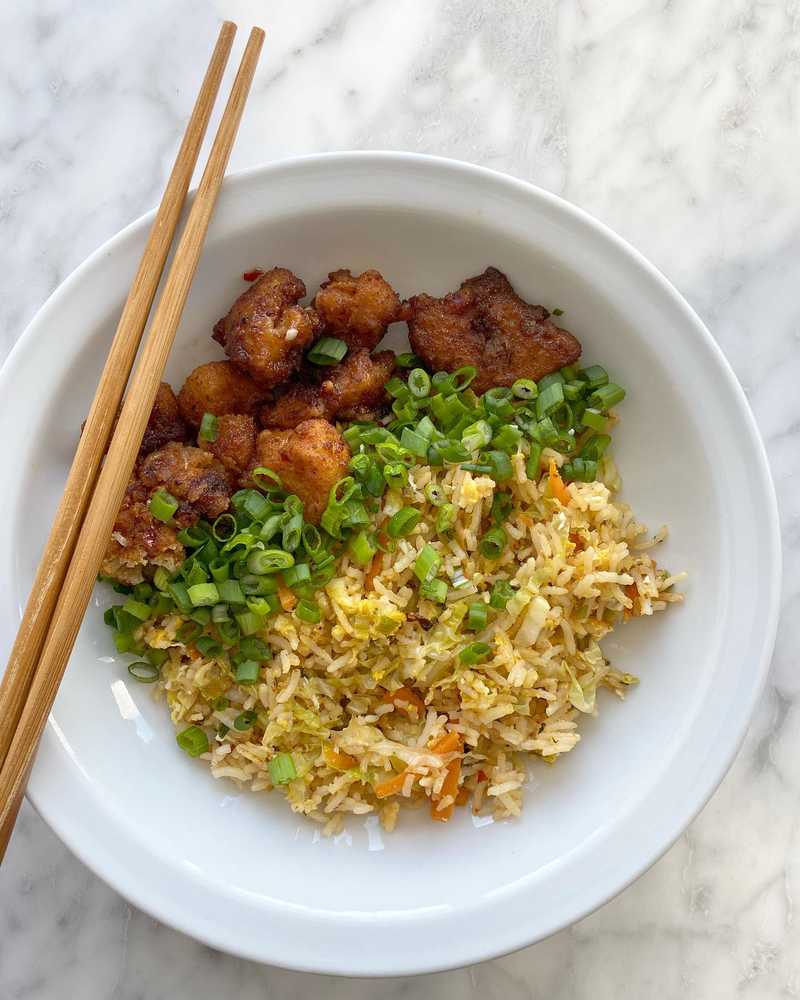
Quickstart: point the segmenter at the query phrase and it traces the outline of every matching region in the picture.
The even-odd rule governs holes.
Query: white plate
[[[668,521],[672,534],[658,561],[690,572],[686,604],[656,619],[628,624],[604,645],[616,664],[643,679],[624,704],[605,696],[579,747],[553,767],[535,766],[522,820],[481,824],[463,810],[445,827],[413,813],[386,837],[369,821],[330,841],[290,812],[281,796],[240,793],[179,752],[167,714],[115,659],[98,603],[90,608],[38,756],[28,793],[43,816],[78,856],[137,906],[220,949],[285,967],[331,973],[377,975],[432,971],[474,962],[532,943],[585,915],[644,871],[684,829],[725,774],[744,733],[766,672],[777,622],[780,554],[776,504],[764,453],[743,393],[707,330],[663,276],[611,232],[567,203],[522,182],[465,164],[406,154],[346,153],[281,162],[227,180],[167,373],[175,386],[195,364],[221,355],[210,339],[211,326],[244,287],[240,273],[255,266],[286,265],[303,277],[311,292],[334,267],[377,267],[403,295],[423,290],[441,294],[492,263],[507,273],[524,298],[566,310],[563,322],[581,339],[586,360],[602,362],[629,389],[615,443],[627,498],[653,529]],[[0,492],[0,636],[7,652],[115,323],[151,220],[148,215],[96,251],[51,297],[18,343],[0,376],[0,439],[14,444],[4,452],[5,487]]]

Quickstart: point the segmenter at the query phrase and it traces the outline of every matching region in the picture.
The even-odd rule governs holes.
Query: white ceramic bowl
[[[602,362],[629,389],[615,441],[627,498],[653,529],[668,522],[672,533],[658,561],[690,573],[685,606],[619,630],[604,646],[617,665],[643,680],[623,704],[603,696],[598,719],[584,723],[582,744],[554,767],[534,766],[522,820],[500,823],[477,823],[462,809],[448,826],[431,824],[426,814],[403,817],[395,834],[383,837],[369,820],[331,841],[289,811],[282,797],[240,793],[179,752],[165,708],[116,661],[98,603],[87,614],[30,781],[29,796],[49,824],[82,860],[135,904],[166,922],[223,950],[289,968],[347,974],[399,974],[437,970],[482,960],[537,941],[590,912],[646,869],[680,834],[720,781],[743,736],[770,660],[778,605],[780,556],[776,506],[765,456],[743,393],[708,331],[667,281],[621,239],[574,207],[527,184],[462,163],[405,154],[349,153],[298,159],[238,174],[226,182],[167,373],[175,386],[194,365],[220,355],[210,338],[212,324],[244,288],[240,273],[254,266],[288,265],[313,289],[334,267],[378,268],[404,296],[422,290],[441,294],[491,263],[506,272],[524,298],[566,310],[563,322],[581,339],[586,360]],[[5,450],[0,498],[0,636],[7,652],[46,532],[151,216],[146,216],[103,246],[56,291],[21,338],[0,377],[0,439],[15,445]]]

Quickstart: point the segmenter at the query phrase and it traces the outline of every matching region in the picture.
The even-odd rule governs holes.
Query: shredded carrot
[[[283,610],[290,611],[297,605],[298,599],[294,593],[280,580],[278,580],[278,597]]]
[[[429,747],[430,751],[437,754],[444,754],[461,750],[463,745],[461,734],[451,731],[446,733],[437,740]]]
[[[453,814],[455,802],[442,809],[438,808],[438,800],[451,796],[454,800],[457,795],[461,769],[461,759],[457,758],[447,765],[447,773],[443,782],[440,795],[431,801],[431,815],[434,820],[441,822],[447,822]]]
[[[387,692],[382,701],[388,704],[392,704],[399,709],[405,710],[408,715],[409,706],[415,706],[419,718],[423,717],[425,713],[425,704],[418,694],[412,689],[406,686],[403,686],[392,692]]]
[[[365,578],[365,593],[371,592],[374,588],[374,583],[375,579],[379,574],[382,568],[383,552],[379,549],[375,554]]]
[[[552,494],[562,505],[566,506],[570,503],[571,497],[558,471],[555,460],[551,459],[549,466],[549,482]]]
[[[355,758],[330,746],[326,745],[323,748],[323,753],[328,764],[335,769],[343,771],[356,767],[357,763]]]
[[[404,771],[374,786],[375,793],[378,798],[382,798],[401,793],[407,777],[407,771]]]

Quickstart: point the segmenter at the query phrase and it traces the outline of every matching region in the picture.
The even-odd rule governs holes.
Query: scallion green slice
[[[205,442],[213,442],[217,440],[218,434],[218,418],[213,413],[205,412],[202,417],[198,434],[198,440]]]
[[[347,345],[344,341],[337,338],[324,337],[317,341],[306,356],[307,360],[314,364],[318,365],[327,366],[336,364],[342,360],[347,352]]]
[[[179,506],[179,502],[174,496],[164,489],[158,489],[152,495],[149,501],[148,507],[150,512],[156,519],[166,523],[172,520],[172,518]]]
[[[272,782],[275,786],[287,784],[298,776],[292,756],[287,752],[277,754],[269,763],[269,769]]]
[[[191,757],[198,757],[209,751],[209,745],[207,736],[203,729],[196,725],[192,725],[177,734],[176,739],[179,747]]]
[[[466,665],[475,665],[484,661],[488,656],[492,648],[486,642],[474,642],[462,649],[459,654],[459,658],[462,663]]]

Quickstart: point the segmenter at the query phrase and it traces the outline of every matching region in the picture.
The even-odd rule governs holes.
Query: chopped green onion
[[[204,583],[208,581],[209,575],[205,568],[199,561],[193,559],[184,561],[182,571],[184,574],[186,583],[188,587],[195,585]]]
[[[303,515],[299,513],[294,513],[287,521],[283,528],[282,535],[282,544],[286,554],[293,552],[299,545],[302,537]]]
[[[255,637],[244,637],[240,643],[240,652],[248,659],[252,659],[264,662],[271,658],[271,652],[269,646],[262,639]]]
[[[230,562],[222,558],[218,558],[209,563],[209,569],[212,579],[217,583],[221,583],[227,580],[230,574]]]
[[[536,400],[536,410],[537,418],[540,420],[549,415],[560,406],[564,401],[564,396],[563,385],[559,382],[553,382],[542,389],[540,384],[540,392]]]
[[[489,389],[482,397],[483,403],[487,413],[498,417],[504,420],[510,418],[514,411],[512,403],[513,393],[510,388],[501,386]]]
[[[117,631],[113,635],[113,639],[117,652],[121,654],[133,651],[137,645],[137,641],[131,633],[125,633]]]
[[[492,437],[492,428],[486,421],[480,420],[468,426],[464,431],[462,435],[461,442],[469,453],[482,448],[490,442]]]
[[[421,364],[421,359],[415,354],[410,352],[407,352],[396,355],[395,362],[398,367],[406,369],[409,368],[413,368]]]
[[[205,606],[195,606],[189,616],[190,620],[202,626],[207,625],[211,620],[211,612],[209,607]]]
[[[459,658],[462,663],[466,665],[475,665],[484,661],[492,649],[486,642],[474,642],[462,649],[459,654]]]
[[[492,447],[508,453],[515,453],[522,438],[522,432],[517,426],[510,424],[504,424],[494,435],[491,441]]]
[[[218,603],[220,599],[219,591],[216,585],[212,583],[201,583],[188,588],[188,595],[193,607],[209,607]]]
[[[535,381],[525,378],[521,378],[514,382],[511,389],[514,396],[525,401],[529,401],[536,398],[539,390]]]
[[[425,488],[425,496],[432,505],[436,507],[441,507],[446,501],[446,496],[442,487],[434,482],[429,482]]]
[[[433,578],[441,565],[442,559],[439,553],[430,544],[426,544],[421,550],[415,562],[414,569],[415,574],[419,580],[423,583]]]
[[[559,370],[542,377],[538,382],[538,389],[540,394],[551,385],[556,384],[563,385],[566,381],[565,377]]]
[[[405,536],[411,533],[420,521],[421,515],[419,511],[413,508],[404,507],[395,513],[390,519],[387,526],[387,531],[390,537],[397,538]]]
[[[206,635],[201,635],[196,639],[195,644],[198,650],[203,656],[212,657],[216,657],[222,653],[222,647],[220,643],[215,640],[212,636]]]
[[[172,520],[172,518],[179,506],[179,502],[174,496],[164,489],[159,489],[154,492],[149,501],[148,507],[150,512],[156,519],[166,523]]]
[[[484,474],[489,474],[492,470],[492,465],[488,463],[484,462],[475,463],[471,462],[467,463],[466,462],[461,464],[462,469],[473,473]]]
[[[213,413],[205,412],[202,417],[198,435],[198,440],[206,442],[213,442],[217,440],[218,434],[218,419]]]
[[[444,603],[446,599],[448,590],[447,584],[444,580],[436,579],[432,579],[424,582],[420,585],[420,595],[437,603]]]
[[[442,505],[438,511],[435,525],[437,533],[444,533],[451,529],[455,523],[457,514],[454,504],[448,502]]]
[[[216,624],[224,622],[230,621],[230,617],[227,604],[221,603],[214,606],[211,611],[211,621]]]
[[[478,601],[469,604],[467,615],[467,628],[473,631],[479,632],[486,628],[488,620],[488,609],[485,603]]]
[[[539,443],[534,441],[530,446],[530,452],[526,464],[526,474],[528,479],[536,481],[539,479],[540,471],[540,463],[542,451],[542,447]]]
[[[469,386],[473,382],[477,375],[477,368],[468,364],[456,370],[452,375],[452,381],[453,391],[457,392],[461,392]]]
[[[271,493],[282,489],[282,481],[279,475],[275,472],[267,467],[259,466],[252,470],[250,477],[255,484],[262,490],[267,493]]]
[[[608,418],[603,415],[599,410],[587,407],[584,411],[581,418],[581,423],[586,426],[596,431],[601,434],[605,433],[608,426]]]
[[[145,654],[147,661],[154,666],[161,667],[163,664],[169,657],[168,650],[164,649],[148,648]]]
[[[236,621],[226,620],[228,621],[219,621],[216,626],[219,637],[226,646],[230,646],[236,643],[240,636],[240,629]]]
[[[498,491],[494,496],[491,508],[491,518],[493,525],[502,525],[508,518],[514,506],[514,500],[510,493]]]
[[[151,616],[152,611],[149,605],[131,598],[121,607],[125,612],[140,621],[147,621]]]
[[[599,434],[591,437],[583,446],[581,450],[580,457],[597,462],[603,457],[607,449],[611,443],[611,438],[609,435]]]
[[[241,505],[243,510],[254,520],[261,521],[268,513],[271,508],[270,501],[260,493],[254,490],[248,490]]]
[[[275,756],[269,763],[269,769],[272,782],[275,786],[287,784],[298,776],[292,756],[288,753],[283,752]]]
[[[585,383],[579,380],[567,382],[563,388],[565,398],[570,401],[574,401],[580,399],[583,395],[586,389]]]
[[[310,580],[311,574],[309,563],[298,563],[282,572],[284,584],[291,588]]]
[[[504,610],[508,602],[514,595],[515,591],[507,581],[503,580],[499,580],[494,583],[491,589],[489,603],[491,607],[500,610]]]
[[[479,550],[484,557],[493,560],[499,558],[505,548],[507,537],[505,530],[501,527],[497,526],[487,531],[482,538],[479,544]]]
[[[431,387],[431,382],[430,377],[424,369],[420,368],[415,368],[410,371],[407,384],[412,395],[417,398],[423,398],[429,395]]]
[[[258,662],[254,660],[247,659],[239,663],[236,669],[235,679],[238,684],[247,685],[253,684],[258,681],[260,672],[260,666]]]
[[[550,417],[545,417],[537,422],[535,429],[536,440],[543,445],[548,447],[554,445],[559,439],[559,433]]]
[[[265,616],[260,615],[250,610],[235,613],[235,618],[240,630],[243,635],[248,636],[252,635],[258,632],[263,628]]]
[[[313,346],[306,356],[307,360],[314,364],[326,366],[336,364],[342,360],[347,352],[347,344],[343,341],[337,338],[327,337],[323,337]]]
[[[394,399],[404,399],[411,393],[405,381],[393,375],[387,382],[385,387],[388,394]],[[366,443],[370,443],[368,440]]]
[[[247,560],[247,567],[250,572],[257,575],[263,575],[285,570],[294,565],[294,556],[290,553],[277,548],[262,550],[256,549],[249,554]]]
[[[588,402],[591,407],[606,411],[624,400],[626,393],[623,387],[613,383],[609,383],[600,387],[593,392],[589,398]]]
[[[192,725],[178,734],[176,738],[179,747],[192,757],[198,757],[205,753],[209,750],[208,738],[203,729],[196,725]]]
[[[321,618],[321,612],[317,603],[310,599],[303,599],[298,604],[294,612],[301,620],[311,624],[316,624],[320,622]]]
[[[511,461],[508,455],[504,451],[492,450],[485,453],[482,457],[486,459],[490,465],[490,474],[496,483],[504,482],[511,478],[513,471]]]
[[[360,566],[364,566],[371,562],[372,558],[378,550],[376,545],[370,534],[367,531],[363,530],[351,538],[349,544],[349,551],[354,561]]]
[[[395,490],[401,490],[408,482],[408,470],[404,463],[387,463],[383,469],[382,475],[389,488]]]
[[[174,581],[167,585],[167,591],[174,601],[180,611],[187,612],[191,610],[193,606],[186,587],[184,584],[178,581]]]
[[[257,720],[257,713],[252,710],[244,710],[235,717],[233,725],[237,731],[246,731],[250,729]]]
[[[609,377],[607,371],[602,367],[598,365],[594,365],[577,373],[577,377],[586,382],[588,390],[593,390],[605,385],[609,382]]]
[[[470,452],[464,444],[458,441],[449,440],[441,442],[436,442],[431,447],[435,449],[444,462],[450,464],[459,464],[469,460],[470,456]]]
[[[456,424],[471,412],[456,395],[447,396],[439,394],[433,397],[431,403],[431,411],[438,422],[447,432]]]
[[[229,580],[221,582],[218,586],[219,599],[229,605],[245,604],[245,595],[241,583],[237,580]]]
[[[598,462],[593,459],[588,459],[578,456],[571,461],[565,464],[562,468],[562,473],[567,480],[586,482],[592,482],[596,480],[597,476]]]
[[[133,678],[142,683],[152,683],[156,681],[160,674],[159,667],[151,663],[144,661],[136,661],[128,665],[128,672]]]
[[[166,591],[170,578],[170,574],[162,567],[160,566],[156,568],[153,579],[153,583],[158,591]]]
[[[406,427],[401,434],[400,441],[401,445],[413,454],[422,458],[426,458],[428,452],[429,440],[410,428]]]

